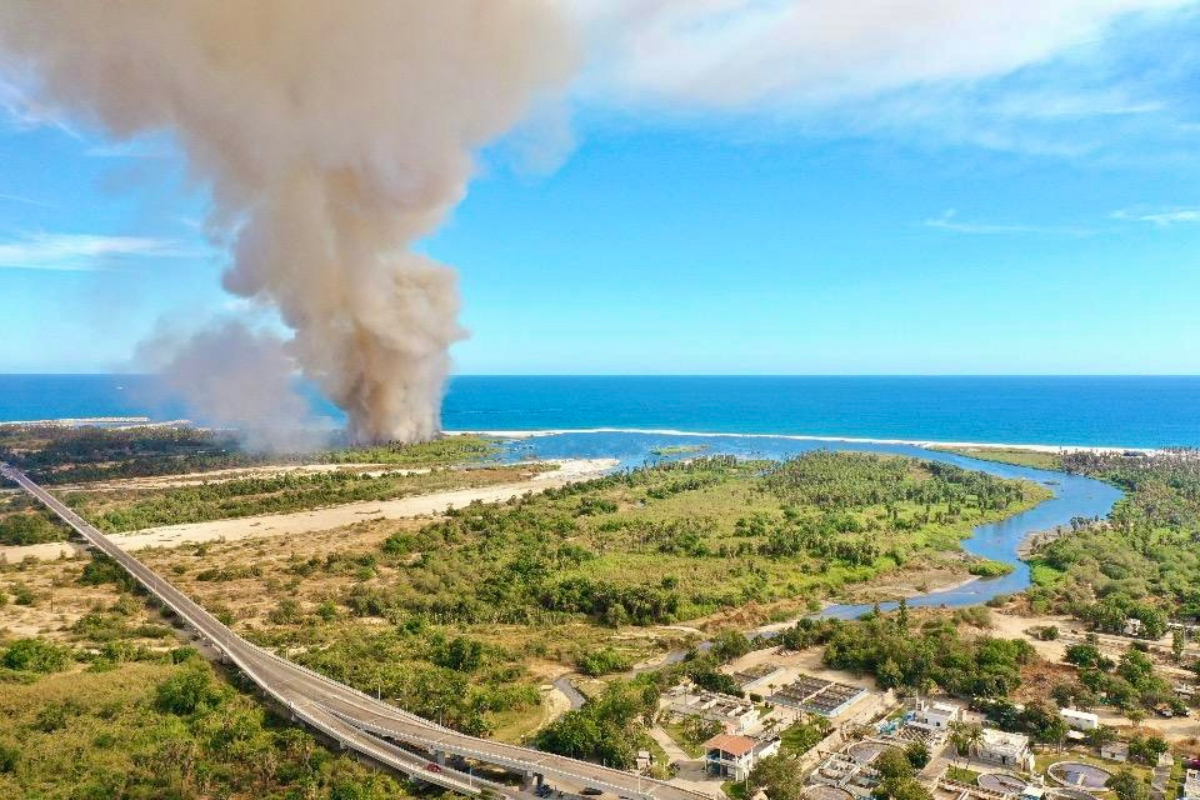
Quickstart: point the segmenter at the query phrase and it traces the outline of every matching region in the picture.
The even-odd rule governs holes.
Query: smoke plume
[[[473,152],[517,123],[536,99],[564,84],[576,64],[568,26],[547,0],[112,0],[102,3],[41,0],[0,4],[0,40],[9,68],[33,77],[40,104],[122,139],[168,129],[186,152],[193,178],[210,188],[213,204],[207,230],[233,255],[223,282],[229,292],[273,303],[295,335],[287,349],[310,379],[347,413],[353,439],[416,441],[439,431],[439,410],[450,345],[465,335],[457,322],[459,302],[455,272],[411,249],[415,241],[431,232],[461,198],[473,170]],[[191,360],[198,371],[220,368],[208,358]],[[203,385],[201,373],[183,383]]]
[[[150,396],[143,399],[152,403],[169,403],[183,397],[190,417],[201,424],[237,429],[244,447],[253,451],[296,453],[312,451],[328,444],[328,430],[324,430],[305,399],[294,390],[295,362],[286,354],[286,346],[272,331],[254,330],[238,319],[216,321],[205,329],[186,337],[161,324],[159,332],[139,343],[134,363],[160,376]]]

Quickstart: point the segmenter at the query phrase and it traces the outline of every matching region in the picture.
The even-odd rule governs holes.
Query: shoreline
[[[870,444],[919,447],[925,449],[960,449],[1019,450],[1052,454],[1085,452],[1092,453],[1124,452],[1152,456],[1164,453],[1164,448],[1097,445],[1046,444],[955,441],[931,439],[911,439],[834,435],[697,431],[669,428],[603,427],[580,428],[508,429],[462,429],[441,431],[444,436],[477,435],[517,440],[569,434],[624,433],[682,437],[695,436],[716,438],[779,439],[803,441],[854,444]],[[28,420],[0,420],[0,427],[32,427],[47,426],[70,427],[93,425],[134,428],[143,427],[170,427],[193,424],[187,419],[156,421],[144,416],[123,416],[119,417],[86,417]]]
[[[1022,450],[1050,454],[1086,452],[1091,453],[1125,452],[1151,456],[1162,453],[1160,448],[1082,445],[1062,445],[945,441],[819,435],[693,431],[665,428],[598,427],[571,429],[491,430],[444,430],[443,434],[449,436],[474,435],[519,440],[569,434],[622,433],[683,437],[694,436],[717,438],[782,439],[788,440],[854,444],[871,444],[918,447],[923,449],[962,448],[1006,450]]]

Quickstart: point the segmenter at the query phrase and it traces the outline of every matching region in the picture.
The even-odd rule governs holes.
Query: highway
[[[113,559],[150,592],[224,655],[267,694],[298,719],[341,746],[389,768],[460,793],[476,795],[486,788],[512,796],[517,790],[484,782],[446,766],[431,770],[429,758],[396,746],[395,742],[436,755],[455,755],[498,766],[527,777],[539,775],[582,787],[594,787],[611,794],[642,800],[712,800],[706,796],[668,783],[587,762],[514,745],[478,738],[447,729],[291,662],[243,639],[158,575],[14,467],[0,461],[0,475],[16,483],[54,513],[96,549]]]

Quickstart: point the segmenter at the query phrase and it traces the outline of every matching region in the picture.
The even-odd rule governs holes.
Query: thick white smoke
[[[517,123],[540,94],[564,86],[576,63],[569,29],[549,0],[37,0],[0,3],[0,42],[11,70],[31,67],[40,102],[122,139],[161,129],[172,131],[185,151],[194,177],[212,188],[213,207],[208,230],[234,254],[224,282],[230,292],[274,303],[296,336],[288,348],[302,368],[349,416],[352,436],[359,440],[420,440],[436,434],[449,345],[465,335],[457,322],[459,302],[454,272],[411,249],[462,197],[473,168],[472,152]]]

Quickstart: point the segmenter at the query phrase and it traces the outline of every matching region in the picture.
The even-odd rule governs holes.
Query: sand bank
[[[559,469],[538,473],[524,481],[492,486],[454,490],[376,502],[360,502],[290,513],[219,520],[160,527],[113,535],[112,539],[125,550],[134,551],[151,547],[171,547],[215,541],[231,541],[324,531],[374,519],[399,519],[442,514],[450,507],[461,508],[473,502],[502,502],[530,491],[540,491],[600,476],[619,465],[616,459],[568,459],[543,462],[558,465]],[[20,547],[0,547],[0,557],[15,564],[27,557],[42,559],[70,558],[84,551],[81,545],[61,542]]]

